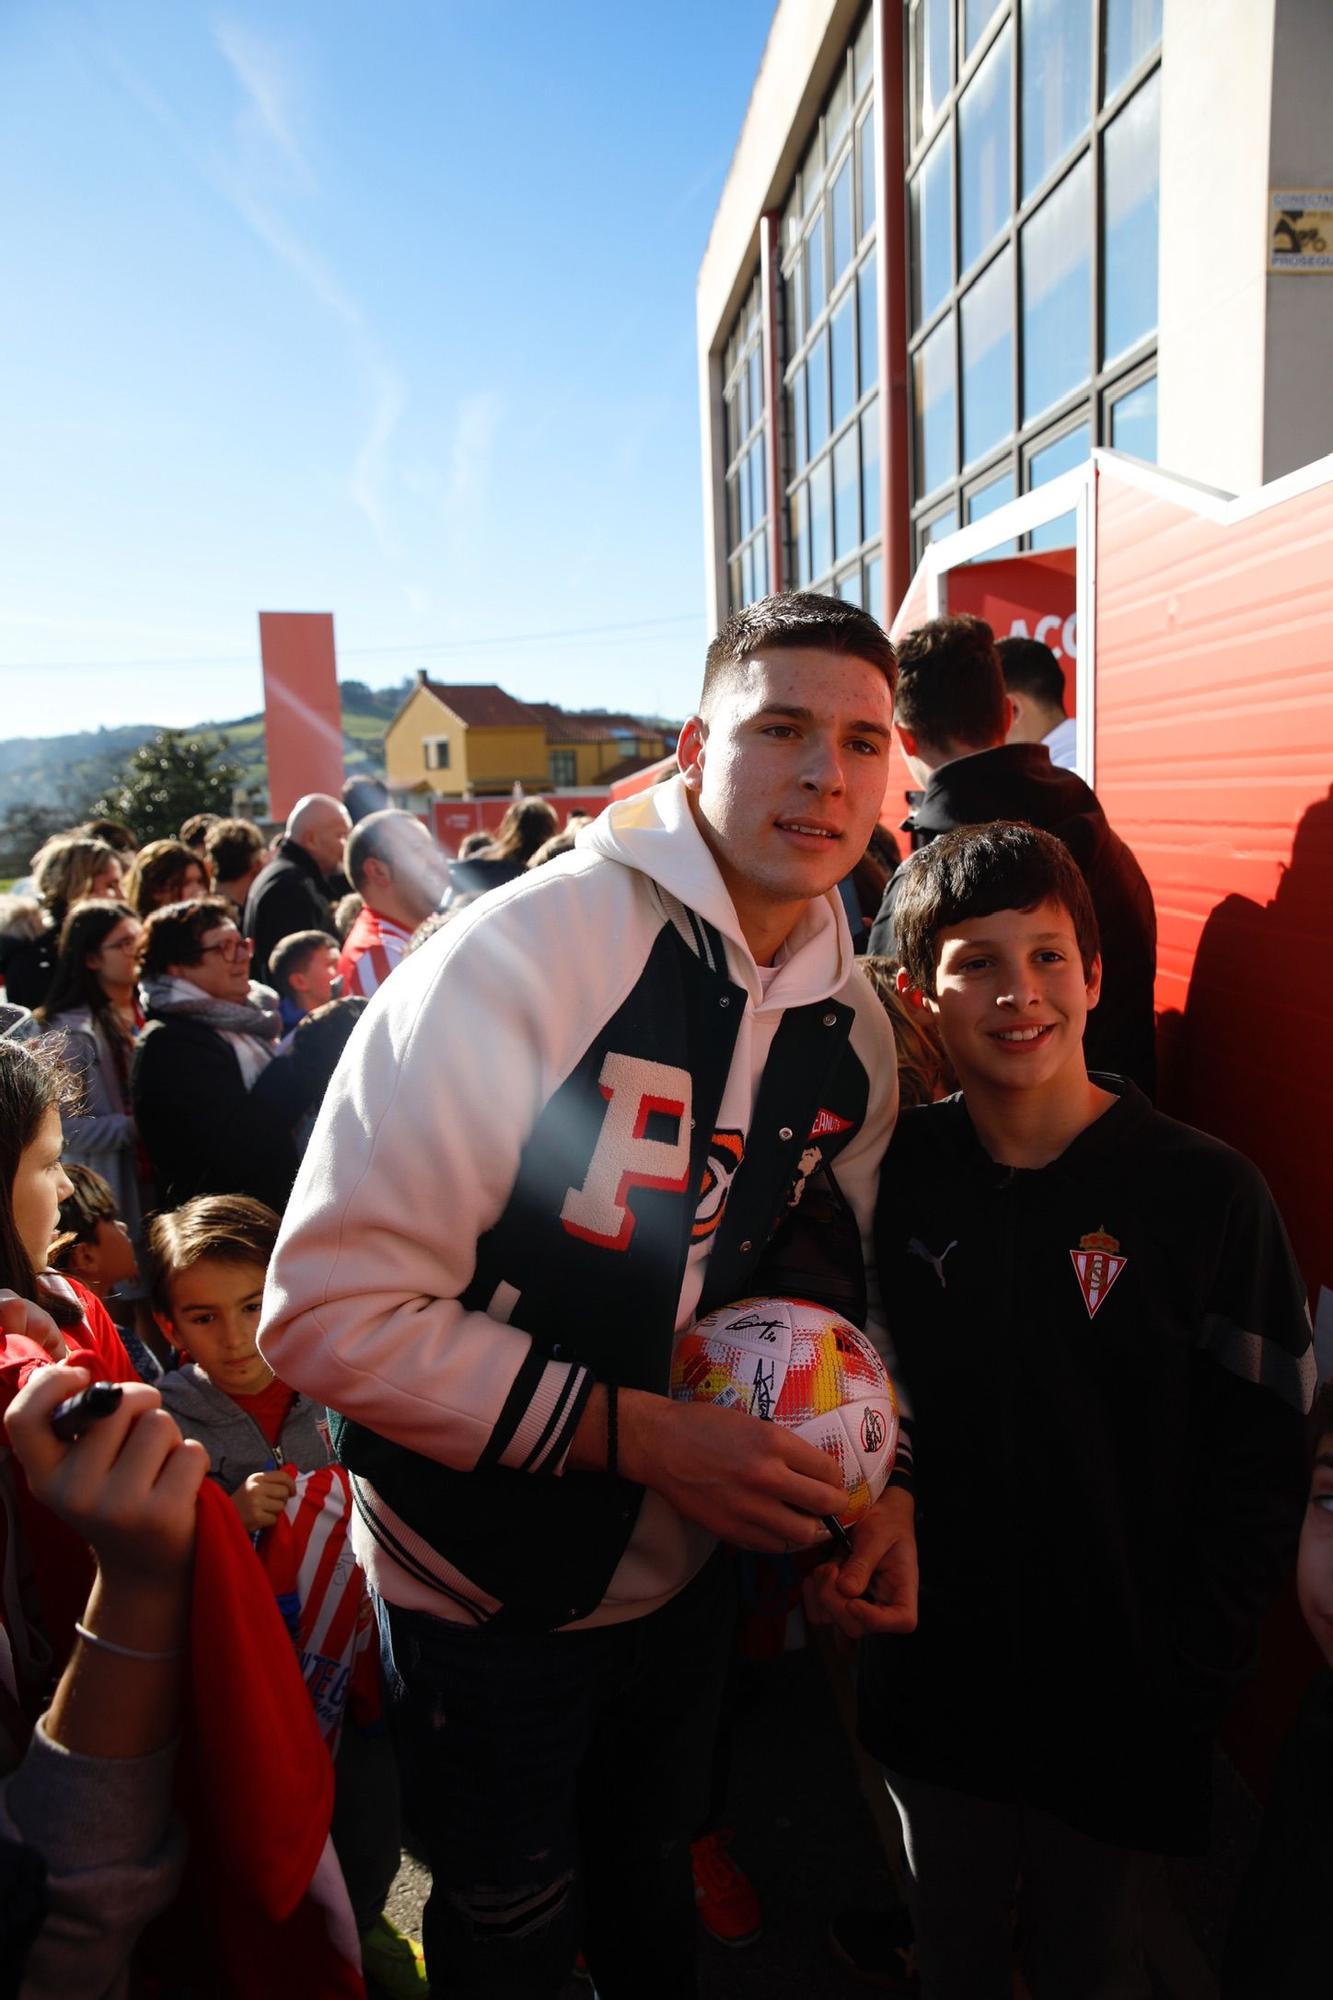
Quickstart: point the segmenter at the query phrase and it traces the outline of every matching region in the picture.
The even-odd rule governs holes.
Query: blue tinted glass
[[[985,518],[1015,497],[1013,473],[1009,472],[968,497],[966,504],[966,519],[969,524]],[[1017,542],[1012,540],[987,549],[977,560],[988,560],[1017,553]]]
[[[972,462],[1013,432],[1013,302],[1012,251],[1006,248],[961,300],[960,323],[964,463]]]
[[[959,113],[961,240],[961,263],[965,270],[992,240],[1011,214],[1011,93],[1010,80],[1012,29],[1006,27],[961,98]]]
[[[1152,463],[1157,460],[1157,381],[1154,377],[1118,399],[1112,406],[1110,414],[1110,443],[1113,448]]]
[[[877,557],[867,561],[864,567],[865,579],[865,607],[880,624],[884,625],[883,574],[882,558]]]
[[[877,381],[878,373],[876,259],[873,250],[863,262],[857,275],[858,311],[859,388],[862,394]]]
[[[855,330],[853,320],[853,292],[850,288],[831,320],[830,337],[831,341],[833,426],[835,430],[849,414],[856,401],[855,368]]]
[[[955,373],[953,323],[950,317],[934,332],[913,357],[913,383],[916,449],[916,484],[918,495],[926,494],[954,474],[956,467],[955,414]]]
[[[863,413],[860,421],[861,450],[862,535],[866,541],[879,535],[881,518],[879,411],[877,398]]]
[[[913,22],[913,62],[916,132],[918,136],[930,127],[948,92],[949,86],[949,16],[952,0],[920,0]]]
[[[789,351],[795,351],[800,345],[804,335],[802,264],[799,257],[784,280],[784,294],[786,309],[786,322]]]
[[[910,186],[913,328],[925,323],[945,297],[953,282],[952,235],[952,161],[950,135],[947,129],[931,150]]]
[[[876,188],[874,137],[874,113],[872,107],[858,129],[857,144],[859,159],[859,177],[858,234],[863,237],[874,222],[877,203]]]
[[[1089,427],[1085,422],[1050,445],[1033,454],[1028,464],[1027,485],[1029,490],[1035,489],[1085,461],[1091,448]],[[1076,518],[1072,511],[1032,531],[1029,542],[1034,551],[1074,545]]]
[[[853,425],[835,445],[833,455],[834,513],[834,539],[835,557],[840,560],[859,544],[861,537],[859,511],[858,429]]]
[[[1162,0],[1105,0],[1104,99],[1110,97],[1147,53],[1162,37]]]
[[[838,578],[835,587],[836,595],[843,600],[860,606],[861,600],[861,579],[859,569],[855,567]]]
[[[751,532],[752,523],[748,453],[740,464],[738,481],[739,495],[739,537],[743,539]]]
[[[954,532],[957,526],[956,509],[951,508],[931,521],[921,532],[920,539],[922,547],[939,540]]]
[[[768,594],[767,563],[767,536],[762,534],[753,543],[754,594],[757,599]]]
[[[970,56],[995,11],[999,0],[965,0],[965,56]]]
[[[727,512],[727,543],[729,548],[734,548],[741,538],[739,514],[739,473],[733,473],[727,477],[726,486]]]
[[[805,588],[810,580],[809,545],[806,486],[802,483],[794,488],[789,498],[788,521],[791,546],[792,572],[795,588]]]
[[[748,546],[742,551],[741,565],[743,602],[748,604],[754,599],[752,546]]]
[[[1023,0],[1021,19],[1023,43],[1022,82],[1022,190],[1024,197],[1032,193],[1089,123],[1091,104],[1091,0]]]
[[[824,218],[822,210],[806,239],[805,251],[807,323],[813,323],[826,302],[827,294],[824,249]]]
[[[760,420],[764,408],[764,395],[762,377],[762,347],[757,342],[749,357],[749,396],[750,420],[752,425]]]
[[[1023,414],[1026,421],[1088,378],[1090,367],[1090,160],[1085,156],[1042,204],[1022,232]]]
[[[834,285],[851,259],[853,248],[852,207],[852,162],[849,154],[833,183],[831,194],[832,220],[833,278]]]
[[[811,572],[813,578],[820,579],[833,565],[833,531],[831,493],[831,467],[829,458],[825,458],[812,473],[809,483],[811,542]]]
[[[791,381],[789,392],[789,417],[791,429],[791,443],[794,467],[799,470],[805,465],[807,458],[806,432],[805,371],[803,365],[798,367]]]
[[[807,416],[809,435],[809,453],[813,457],[828,439],[829,431],[827,332],[820,334],[811,348],[807,360]]]
[[[1157,71],[1107,127],[1103,142],[1103,324],[1104,362],[1108,362],[1156,329],[1157,315],[1159,76]]]

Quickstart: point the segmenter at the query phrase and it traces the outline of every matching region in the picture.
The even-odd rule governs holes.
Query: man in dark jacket
[[[1011,711],[991,628],[980,618],[957,616],[932,620],[907,636],[899,647],[900,675],[894,721],[905,759],[921,791],[903,825],[915,849],[955,828],[1003,819],[1024,821],[1058,836],[1073,854],[1088,885],[1101,933],[1104,965],[1101,1003],[1088,1020],[1084,1052],[1089,1068],[1124,1075],[1152,1095],[1156,1079],[1154,995],[1157,926],[1151,890],[1134,854],[1109,826],[1094,792],[1075,773],[1055,766],[1044,744],[1005,742]],[[901,880],[890,879],[869,942],[870,953],[896,958],[894,911]]]
[[[285,937],[301,930],[320,929],[337,939],[327,880],[340,865],[343,845],[352,824],[346,808],[330,795],[315,794],[299,799],[288,818],[284,835],[278,842],[273,858],[254,881],[246,901],[242,928],[254,944],[253,977],[261,983],[269,984],[269,959],[274,948]]]

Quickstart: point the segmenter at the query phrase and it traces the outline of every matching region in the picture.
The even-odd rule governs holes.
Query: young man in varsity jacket
[[[271,1275],[260,1346],[281,1376],[331,1407],[338,1452],[355,1474],[361,1556],[382,1599],[415,1740],[423,1828],[436,1886],[423,1923],[429,1974],[450,1996],[556,1995],[580,1943],[605,2000],[680,2000],[696,1991],[688,1841],[697,1824],[729,1639],[729,1594],[716,1538],[771,1552],[810,1547],[841,1493],[828,1459],[776,1425],[667,1398],[672,1336],[696,1315],[751,1292],[771,1238],[810,1178],[832,1172],[850,1215],[853,1258],[868,1249],[877,1168],[896,1116],[896,1069],[888,1020],[858,973],[835,885],[863,853],[884,793],[896,659],[875,621],[840,601],[793,593],[736,615],[710,647],[700,705],[679,739],[680,776],[603,812],[570,855],[482,899],[407,960],[372,1004],[331,1087],[290,1204]],[[858,1553],[877,1600],[863,1614],[882,1629],[908,1629],[916,1613],[911,1495],[901,1476],[858,1530]]]

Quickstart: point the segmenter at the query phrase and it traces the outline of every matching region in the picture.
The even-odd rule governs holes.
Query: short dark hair
[[[146,1228],[144,1271],[154,1311],[170,1316],[170,1278],[208,1257],[231,1264],[254,1264],[266,1270],[273,1254],[280,1223],[277,1213],[256,1199],[238,1194],[197,1196],[174,1210],[152,1216]]]
[[[52,1240],[50,1259],[52,1267],[58,1270],[67,1269],[77,1244],[95,1244],[100,1223],[104,1220],[114,1223],[119,1216],[113,1191],[105,1178],[90,1168],[73,1161],[64,1162],[64,1172],[71,1185],[71,1192],[60,1204],[57,1231]]]
[[[389,868],[394,868],[397,858],[395,844],[404,826],[413,822],[414,815],[398,809],[388,808],[370,813],[355,824],[347,837],[344,850],[344,871],[356,890],[363,893],[366,863],[375,858]]]
[[[132,856],[139,847],[138,835],[122,821],[104,817],[91,820],[74,830],[83,836],[102,841],[119,854]]]
[[[206,875],[207,865],[202,855],[180,841],[160,840],[148,844],[140,850],[130,870],[126,885],[126,899],[140,917],[146,918],[153,909],[179,900],[177,893],[190,869],[196,867]]]
[[[139,942],[139,963],[142,976],[149,978],[164,974],[171,965],[191,965],[201,963],[203,956],[202,938],[210,930],[224,924],[236,926],[233,908],[223,898],[207,897],[169,904],[154,910],[146,917]]]
[[[390,794],[386,783],[380,778],[364,774],[345,779],[341,789],[341,799],[354,825],[374,812],[389,808]]]
[[[705,716],[722,687],[736,676],[736,670],[757,653],[807,648],[859,659],[882,672],[893,695],[898,681],[899,659],[889,638],[871,614],[844,600],[811,592],[796,591],[773,594],[732,613],[707,649],[699,712]]]
[[[209,831],[218,821],[219,815],[208,812],[201,812],[189,816],[181,825],[179,839],[197,855],[202,855],[205,849],[206,838]]]
[[[281,939],[269,954],[269,981],[282,997],[290,997],[288,982],[292,975],[301,972],[315,952],[322,949],[336,949],[337,941],[325,931],[310,929],[290,934]]]
[[[216,819],[207,830],[204,841],[204,851],[216,881],[233,881],[246,874],[266,845],[263,833],[253,822],[239,818]]]
[[[923,742],[938,749],[955,743],[975,751],[1001,744],[1006,734],[1006,691],[991,627],[981,618],[962,614],[930,620],[907,635],[899,644],[900,677],[895,720]]]
[[[996,646],[1006,690],[1025,696],[1046,707],[1064,709],[1065,693],[1065,674],[1053,650],[1039,640],[1018,636],[999,640]]]
[[[1308,1422],[1308,1436],[1312,1461],[1327,1438],[1333,1438],[1333,1378],[1321,1383],[1316,1391]]]
[[[1054,836],[1025,823],[998,821],[945,833],[909,857],[895,879],[894,933],[899,960],[914,988],[934,995],[940,933],[961,923],[1009,909],[1028,911],[1050,899],[1066,909],[1072,921],[1086,979],[1099,950],[1098,924],[1086,883],[1068,848]]]

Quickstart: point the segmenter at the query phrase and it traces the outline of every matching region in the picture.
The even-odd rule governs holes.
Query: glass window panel
[[[1157,460],[1157,384],[1155,376],[1119,398],[1112,404],[1110,414],[1110,443],[1113,448],[1153,463]]]
[[[738,441],[737,413],[734,390],[726,394],[724,405],[725,417],[725,454],[728,464],[734,459]]]
[[[854,567],[837,578],[835,588],[836,595],[843,600],[857,605],[861,604],[861,581],[859,568]]]
[[[1030,457],[1027,470],[1027,490],[1033,490],[1083,462],[1087,458],[1090,447],[1090,429],[1085,422]],[[1033,551],[1072,546],[1075,539],[1076,515],[1071,511],[1032,531],[1029,543]]]
[[[850,262],[854,248],[852,222],[852,190],[853,172],[852,157],[849,153],[834,181],[831,193],[832,224],[833,274],[834,284]]]
[[[826,457],[812,472],[809,483],[809,494],[811,545],[811,578],[821,578],[833,565],[833,532],[830,458]]]
[[[751,351],[749,362],[749,395],[751,424],[758,422],[764,410],[764,398],[762,376],[762,346],[757,343]]]
[[[751,515],[753,527],[759,527],[766,513],[765,468],[765,452],[762,431],[750,450]]]
[[[1022,131],[1022,190],[1024,198],[1033,192],[1089,123],[1091,107],[1091,0],[1023,0],[1021,18],[1023,45],[1021,127]]]
[[[798,175],[784,213],[782,244],[784,256],[794,249],[799,242],[802,228],[801,182]]]
[[[963,456],[965,464],[982,456],[1013,431],[1013,298],[1012,251],[1007,247],[964,296],[960,310],[961,367],[963,410]]]
[[[1027,420],[1087,379],[1090,368],[1090,161],[1086,154],[1039,208],[1022,230],[1023,419]]]
[[[806,240],[805,250],[807,323],[813,323],[826,302],[827,294],[824,247],[824,216],[821,210]]]
[[[913,23],[912,42],[914,93],[914,131],[917,138],[929,130],[949,91],[949,15],[953,0],[917,0]]]
[[[833,455],[834,519],[834,541],[835,557],[840,560],[858,546],[862,538],[859,514],[858,428],[853,425],[835,445]]]
[[[800,345],[804,336],[802,266],[799,259],[787,273],[783,284],[788,352],[794,352]]]
[[[747,604],[753,601],[754,594],[753,583],[753,565],[752,548],[748,545],[742,552],[741,563],[743,602]]]
[[[862,394],[876,382],[878,374],[877,291],[876,258],[873,250],[863,262],[857,274],[858,312],[859,387]]]
[[[823,160],[820,131],[817,125],[802,171],[802,186],[804,198],[804,212],[808,215],[818,194],[823,175]]]
[[[953,282],[952,235],[953,231],[951,136],[947,128],[925,159],[910,185],[911,264],[913,328],[925,323],[947,294]]]
[[[768,595],[767,559],[767,534],[760,534],[753,545],[754,585],[754,594],[757,599]]]
[[[729,571],[729,584],[731,604],[731,609],[741,609],[743,602],[741,593],[742,585],[741,564],[739,558],[730,564]]]
[[[964,28],[965,46],[965,56],[969,56],[978,43],[996,8],[999,0],[965,0]]]
[[[953,533],[957,526],[956,508],[952,506],[936,516],[919,530],[919,544],[922,548]]]
[[[831,320],[832,425],[835,431],[850,413],[857,399],[855,379],[855,329],[853,319],[853,289],[849,288]]]
[[[827,345],[827,333],[822,332],[811,347],[807,360],[807,412],[809,453],[812,458],[827,441],[830,432]]]
[[[792,555],[792,568],[795,588],[805,588],[810,580],[807,489],[803,482],[794,488],[789,499],[789,525]]]
[[[882,558],[877,556],[867,561],[864,566],[865,586],[865,607],[880,625],[884,626],[883,577]]]
[[[830,158],[835,154],[837,144],[847,126],[851,109],[845,61],[829,98],[826,113],[826,144]]]
[[[805,372],[802,364],[797,369],[791,380],[789,392],[789,413],[791,432],[791,445],[794,468],[799,471],[807,461],[805,386]]]
[[[955,407],[955,361],[952,317],[945,320],[913,356],[913,389],[915,428],[917,493],[926,494],[956,472]]]
[[[1155,73],[1107,127],[1103,139],[1103,360],[1106,364],[1156,328],[1157,320],[1159,72]]]
[[[737,381],[736,394],[737,420],[737,446],[741,443],[748,434],[751,422],[749,406],[749,385],[748,370],[742,369]]]
[[[739,505],[739,474],[734,472],[726,480],[727,524],[727,542],[729,548],[734,548],[740,538]]]
[[[880,435],[878,404],[877,400],[867,407],[860,420],[861,454],[862,539],[869,541],[880,533],[881,511]]]
[[[1011,213],[1011,27],[1006,27],[962,96],[959,109],[959,162],[962,266],[967,269],[994,238]]]
[[[874,59],[873,26],[873,10],[869,10],[866,15],[856,41],[853,60],[855,92],[858,98],[872,79]]]
[[[1105,15],[1104,42],[1104,100],[1110,97],[1161,38],[1162,26],[1162,0],[1104,0]]]
[[[858,213],[858,237],[864,237],[874,223],[877,205],[874,139],[874,113],[873,105],[858,129],[857,139],[859,200]]]
[[[985,518],[1015,497],[1013,472],[1009,471],[968,496],[965,503],[965,518],[968,524]],[[1017,553],[1018,545],[1014,539],[986,550],[977,560],[988,560]]]
[[[748,536],[752,529],[751,499],[748,455],[741,461],[738,478],[739,514],[739,540]]]

